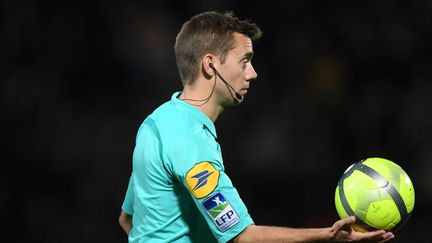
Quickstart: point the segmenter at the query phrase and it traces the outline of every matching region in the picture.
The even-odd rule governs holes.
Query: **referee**
[[[240,105],[248,92],[251,81],[258,77],[251,63],[253,55],[253,41],[259,39],[262,33],[258,26],[252,22],[240,20],[231,13],[205,12],[193,17],[183,25],[177,36],[175,46],[176,60],[183,86],[182,92],[175,92],[169,101],[163,104],[145,119],[138,131],[133,156],[133,169],[119,219],[119,223],[128,235],[129,242],[228,242],[299,242],[364,241],[383,242],[395,237],[391,232],[379,231],[364,233],[353,231],[351,226],[355,221],[354,217],[339,220],[332,227],[302,229],[279,227],[259,226],[255,225],[239,195],[225,171],[220,145],[217,141],[217,134],[214,123],[225,107]]]

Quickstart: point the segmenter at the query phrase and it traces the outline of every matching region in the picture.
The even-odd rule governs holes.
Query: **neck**
[[[194,106],[200,110],[210,118],[214,124],[218,117],[223,111],[225,109],[219,104],[216,101],[214,94],[207,100],[201,101],[192,101],[195,100],[201,100],[205,99],[209,96],[208,89],[204,89],[197,87],[185,86],[179,98],[181,100],[185,99],[184,101],[189,104]]]

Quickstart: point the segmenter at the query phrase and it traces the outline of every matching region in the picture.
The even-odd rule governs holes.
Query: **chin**
[[[236,99],[232,99],[228,102],[227,103],[225,107],[234,107],[239,105],[243,102],[243,98],[240,100]]]

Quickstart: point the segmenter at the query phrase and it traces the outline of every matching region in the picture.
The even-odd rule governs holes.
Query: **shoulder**
[[[198,112],[190,107],[172,101],[168,101],[161,105],[156,110],[145,119],[138,133],[138,139],[148,139],[145,137],[150,136],[155,138],[159,141],[164,153],[168,155],[190,154],[211,152],[217,148],[217,144],[214,137],[204,123],[202,118],[203,114],[198,114]]]
[[[180,146],[185,145],[192,142],[201,142],[205,137],[203,133],[203,123],[198,119],[197,119],[187,111],[175,106],[169,102],[167,102],[154,111],[146,120],[145,123],[153,124],[154,128],[158,131],[160,138],[164,144],[168,144]]]

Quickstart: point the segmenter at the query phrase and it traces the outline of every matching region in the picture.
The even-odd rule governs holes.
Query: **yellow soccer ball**
[[[389,231],[396,231],[402,227],[407,221],[412,213],[415,201],[415,196],[413,184],[407,173],[397,164],[389,160],[381,158],[368,158],[352,165],[346,170],[340,179],[336,188],[335,197],[335,204],[337,212],[342,219],[351,216],[356,216],[356,223],[353,227],[358,231],[364,232],[382,229]]]

